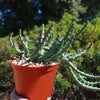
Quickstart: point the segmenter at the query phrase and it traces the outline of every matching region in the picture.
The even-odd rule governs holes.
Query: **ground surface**
[[[70,90],[66,93],[65,93],[62,95],[56,90],[55,89],[51,100],[100,100],[100,95],[97,96],[97,93],[95,92],[88,91],[83,89],[83,91],[80,87],[81,91],[78,90],[80,89],[75,89],[72,84],[71,89],[68,89]],[[14,84],[9,84],[11,85],[7,88],[0,88],[0,100],[10,100],[9,95],[10,97],[10,94],[14,87]],[[98,94],[100,94],[99,92]]]

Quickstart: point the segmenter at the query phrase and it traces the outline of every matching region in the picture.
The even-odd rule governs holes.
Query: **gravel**
[[[27,59],[20,60],[16,58],[16,59],[12,61],[13,64],[22,66],[33,67],[44,67],[48,65],[44,64],[42,63],[44,62],[37,63],[33,63],[35,62],[29,61],[28,57]],[[57,63],[52,62],[54,63],[51,63],[51,65],[55,65]]]

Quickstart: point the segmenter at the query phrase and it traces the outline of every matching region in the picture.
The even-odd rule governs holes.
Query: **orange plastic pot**
[[[14,75],[15,85],[17,94],[24,97],[28,98],[30,100],[46,100],[49,96],[50,98],[52,94],[55,81],[55,80],[57,69],[59,65],[59,63],[58,63],[55,65],[43,67],[25,67],[13,64],[12,61],[14,59],[10,59],[9,62],[10,62],[13,69]]]

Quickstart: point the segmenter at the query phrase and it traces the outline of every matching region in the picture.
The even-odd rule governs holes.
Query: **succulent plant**
[[[73,41],[73,39],[82,33],[87,26],[88,22],[89,21],[87,21],[84,26],[79,32],[75,34],[74,31],[75,27],[75,23],[74,25],[73,21],[68,29],[68,30],[63,38],[59,37],[61,36],[59,35],[58,34],[56,38],[54,38],[54,34],[52,33],[52,29],[54,25],[54,23],[52,22],[47,32],[45,34],[44,29],[44,23],[42,26],[42,30],[39,41],[29,40],[30,39],[26,36],[23,37],[26,39],[23,39],[22,33],[20,28],[19,33],[19,39],[21,40],[23,47],[24,45],[25,51],[20,50],[17,44],[12,42],[12,32],[10,35],[10,43],[13,48],[17,51],[20,57],[20,59],[25,59],[23,58],[28,57],[34,62],[41,62],[46,63],[55,62],[66,61],[67,63],[65,67],[66,69],[66,66],[69,66],[70,71],[72,74],[74,78],[77,82],[78,83],[82,86],[88,89],[96,90],[100,90],[100,88],[96,87],[96,85],[100,84],[100,76],[96,76],[89,74],[87,74],[79,70],[76,65],[74,61],[72,60],[83,55],[84,54],[91,48],[92,44],[92,43],[83,51],[76,53],[67,53],[67,51],[69,47]],[[29,47],[29,43],[38,43],[38,45],[36,49],[31,48]],[[87,81],[88,78],[92,79],[93,81]],[[94,78],[96,80],[98,81],[94,82]]]
[[[42,32],[40,36],[40,40],[39,41],[35,41],[29,40],[27,36],[23,36],[25,37],[25,42],[22,36],[21,28],[19,31],[19,39],[21,40],[22,44],[25,48],[25,51],[21,51],[15,41],[15,43],[12,42],[12,35],[13,35],[11,32],[10,37],[10,43],[13,48],[15,48],[15,49],[18,53],[20,57],[20,59],[23,59],[27,54],[33,62],[48,62],[61,61],[74,59],[84,54],[85,53],[91,48],[92,44],[87,48],[84,51],[73,54],[69,54],[68,55],[67,50],[75,37],[77,36],[86,28],[87,24],[86,22],[85,26],[76,34],[74,34],[74,31],[75,27],[74,23],[71,24],[69,28],[64,37],[65,38],[61,38],[59,34],[56,38],[55,40],[54,37],[54,33],[53,35],[52,30],[54,23],[52,22],[46,34],[44,32],[44,23],[42,26]],[[39,43],[36,49],[31,48],[29,47],[29,43],[35,43],[37,42]]]

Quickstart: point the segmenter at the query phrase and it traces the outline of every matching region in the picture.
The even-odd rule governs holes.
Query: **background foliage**
[[[86,21],[86,19],[90,19],[90,20],[94,18],[95,17],[100,15],[100,5],[99,7],[100,1],[98,0],[89,0],[91,1],[83,0],[47,0],[49,1],[45,0],[0,0],[0,36],[4,36],[10,34],[8,33],[13,31],[17,34],[19,28],[25,29],[29,30],[30,29],[35,25],[41,25],[43,23],[47,24],[49,20],[55,21],[58,22],[62,17],[65,11],[72,15],[76,17],[75,18],[78,22],[82,21],[80,22]]]

